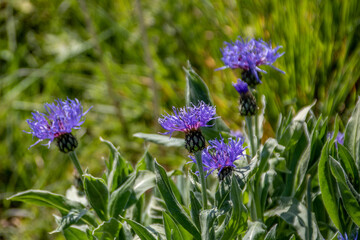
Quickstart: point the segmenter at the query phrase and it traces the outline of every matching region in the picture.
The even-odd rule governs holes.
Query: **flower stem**
[[[261,142],[260,140],[259,125],[259,121],[258,123],[259,119],[257,113],[254,117],[255,125],[255,131],[256,141],[257,139],[256,144],[256,149],[259,149],[260,147]]]
[[[201,182],[202,191],[203,209],[206,210],[207,208],[207,191],[206,184],[203,167],[202,158],[201,153],[202,155],[202,151],[198,151],[196,152],[195,153],[196,162],[198,169],[199,173]]]
[[[252,125],[252,118],[248,116],[245,117],[245,118],[247,130],[248,130],[248,135],[247,133],[250,142],[251,154],[252,157],[255,156],[256,150],[254,141],[254,137]]]
[[[72,161],[80,176],[82,179],[83,172],[80,164],[75,151],[72,151],[67,154],[70,156],[70,157]]]

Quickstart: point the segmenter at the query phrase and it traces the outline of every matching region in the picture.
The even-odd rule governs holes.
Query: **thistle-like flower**
[[[238,160],[242,157],[245,157],[245,150],[247,147],[244,148],[243,145],[244,141],[243,138],[237,138],[236,140],[232,138],[228,138],[228,143],[225,143],[223,138],[219,139],[211,140],[209,142],[210,146],[207,147],[202,153],[202,157],[204,172],[207,172],[207,176],[214,172],[216,170],[218,170],[218,177],[220,181],[224,179],[227,176],[232,173],[235,168],[234,161]],[[192,156],[189,156],[195,164],[197,160]]]
[[[187,150],[191,153],[201,150],[205,148],[205,139],[201,132],[200,127],[210,127],[213,125],[208,125],[208,122],[218,117],[214,117],[216,113],[216,108],[212,106],[206,104],[201,100],[197,106],[194,105],[185,107],[178,109],[173,106],[173,114],[171,115],[167,113],[161,117],[158,121],[161,126],[169,132],[162,133],[172,136],[173,132],[180,131],[185,133],[185,146]]]
[[[243,70],[242,75],[242,79],[247,82],[249,86],[254,87],[261,82],[261,76],[260,72],[266,73],[267,72],[259,68],[260,65],[269,65],[281,73],[286,73],[272,65],[276,60],[276,59],[280,57],[285,53],[278,53],[278,50],[283,46],[278,46],[273,49],[271,46],[271,43],[267,43],[261,40],[252,39],[246,42],[240,36],[239,39],[234,42],[224,42],[225,46],[221,51],[223,56],[222,60],[226,66],[216,69],[221,70],[226,68],[237,69],[239,68]]]
[[[32,119],[28,119],[27,122],[31,128],[31,132],[26,132],[40,139],[28,148],[30,148],[44,140],[49,140],[47,144],[48,148],[55,139],[60,151],[66,153],[72,151],[77,147],[78,143],[75,137],[71,133],[72,129],[80,129],[80,126],[84,123],[85,119],[83,118],[92,107],[91,107],[84,113],[80,102],[76,99],[72,100],[68,98],[64,102],[60,99],[54,101],[56,102],[50,104],[46,103],[44,106],[47,113],[33,112],[32,115]]]
[[[257,105],[255,97],[253,96],[251,92],[248,88],[248,84],[238,79],[237,83],[233,83],[234,88],[237,90],[240,95],[239,107],[239,111],[242,116],[251,116],[256,114],[258,108]]]

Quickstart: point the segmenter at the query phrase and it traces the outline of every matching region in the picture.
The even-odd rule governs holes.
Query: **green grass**
[[[231,83],[237,79],[231,70],[213,71],[222,65],[220,49],[225,41],[235,40],[237,36],[262,38],[276,45],[282,45],[285,55],[276,61],[275,66],[285,71],[285,76],[268,67],[259,92],[267,97],[265,133],[266,137],[272,136],[279,114],[287,113],[291,107],[296,110],[316,100],[315,115],[323,114],[332,118],[338,113],[346,121],[359,94],[360,62],[360,2],[355,0],[343,1],[241,1],[230,3],[219,1],[141,1],[143,11],[132,1],[87,1],[87,11],[75,0],[51,2],[42,0],[27,1],[23,0],[0,1],[0,195],[2,200],[16,192],[31,188],[46,189],[63,194],[72,182],[72,167],[68,158],[56,150],[54,146],[49,150],[39,145],[31,149],[26,149],[36,140],[21,131],[29,129],[25,121],[34,109],[43,111],[42,104],[58,98],[79,98],[86,108],[93,106],[82,129],[75,133],[80,141],[78,155],[83,166],[95,175],[100,175],[105,167],[102,157],[107,156],[107,147],[99,142],[99,135],[118,145],[126,158],[135,163],[143,153],[143,141],[132,137],[135,132],[157,133],[161,130],[157,123],[157,116],[173,106],[184,106],[185,73],[182,69],[188,59],[208,85],[220,116],[234,129],[238,129],[242,120],[237,113],[238,96]],[[24,233],[27,239],[54,239],[55,237],[43,233],[53,231],[55,221],[48,210],[16,205],[5,200],[0,203],[0,225],[13,219],[20,219],[20,225],[0,234],[16,239]],[[185,163],[185,152],[171,152],[156,146],[151,146],[151,152],[155,153],[159,162],[173,169]],[[30,217],[11,216],[8,209],[30,209]],[[139,13],[142,17],[148,38],[147,43],[139,23]],[[158,84],[154,93],[153,81]],[[90,17],[90,21],[86,20],[86,12]],[[36,220],[36,227],[32,224]]]

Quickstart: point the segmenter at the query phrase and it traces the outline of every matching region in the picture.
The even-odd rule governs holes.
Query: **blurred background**
[[[44,111],[43,104],[58,98],[78,98],[86,109],[93,105],[81,130],[74,132],[80,143],[77,152],[82,166],[95,176],[100,176],[105,168],[104,158],[108,156],[107,147],[98,140],[100,136],[118,145],[124,157],[134,163],[141,157],[146,146],[143,140],[132,137],[135,132],[154,133],[162,131],[157,122],[158,116],[166,111],[170,112],[172,106],[181,107],[185,105],[185,75],[183,68],[189,60],[195,69],[208,85],[219,115],[234,130],[239,130],[243,119],[237,114],[238,95],[231,83],[236,81],[236,77],[230,69],[219,71],[213,71],[222,66],[220,49],[225,41],[235,41],[238,36],[261,38],[283,47],[279,52],[286,52],[274,65],[286,72],[285,76],[269,67],[262,67],[269,73],[263,76],[263,84],[256,89],[267,98],[266,109],[265,138],[273,136],[279,114],[295,111],[317,99],[314,111],[316,115],[328,116],[331,124],[337,114],[343,120],[347,120],[359,93],[360,81],[360,4],[359,0],[335,1],[310,0],[296,1],[266,0],[260,1],[194,1],[188,0],[172,1],[154,0],[150,1],[132,0],[65,0],[61,1],[33,0],[0,0],[0,239],[63,239],[60,234],[48,234],[56,228],[53,214],[59,214],[46,208],[6,201],[6,198],[17,192],[29,189],[42,189],[64,194],[73,182],[73,168],[67,156],[59,152],[54,145],[49,149],[40,145],[27,149],[37,140],[22,131],[29,130],[26,121],[34,110]],[[169,169],[175,169],[187,162],[186,152],[175,148],[170,152],[151,144],[150,151],[157,160]]]

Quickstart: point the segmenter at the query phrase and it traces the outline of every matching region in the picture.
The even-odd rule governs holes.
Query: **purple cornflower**
[[[261,83],[258,73],[259,72],[267,73],[258,67],[261,65],[269,65],[281,73],[286,73],[272,65],[276,60],[276,59],[280,57],[285,53],[278,53],[278,50],[283,46],[277,46],[274,50],[271,46],[271,43],[267,43],[262,40],[258,40],[252,39],[246,42],[240,36],[239,39],[234,42],[224,42],[225,46],[221,51],[223,55],[222,60],[226,66],[216,69],[221,70],[227,68],[237,69],[238,68],[242,69],[246,72],[250,72],[254,76],[258,83]]]
[[[344,144],[344,134],[340,132],[338,132],[338,133],[335,140],[335,145],[337,149],[338,147],[337,143],[338,145],[338,143],[342,145]],[[335,132],[330,132],[330,134],[329,132],[327,136],[329,140],[330,139],[333,137],[334,133]]]
[[[171,115],[167,113],[160,118],[159,117],[158,123],[165,129],[169,131],[162,134],[168,134],[172,135],[174,131],[179,131],[187,133],[194,130],[198,130],[201,127],[210,127],[213,125],[207,125],[208,121],[215,119],[216,109],[215,107],[206,104],[201,100],[197,107],[194,105],[185,107],[178,109],[173,106],[173,114]]]
[[[201,132],[200,127],[211,127],[212,125],[206,124],[211,120],[218,118],[214,117],[216,113],[216,108],[212,106],[206,104],[201,100],[197,106],[193,105],[178,109],[173,106],[173,114],[171,115],[167,113],[158,119],[159,123],[164,129],[168,130],[165,134],[169,134],[171,138],[174,131],[180,131],[185,133],[185,148],[191,153],[197,152],[205,148],[205,139]]]
[[[231,138],[228,138],[228,143],[225,143],[223,138],[219,139],[211,140],[209,142],[210,146],[207,147],[202,153],[202,159],[204,167],[204,171],[207,172],[207,176],[216,170],[218,170],[218,176],[221,181],[229,174],[230,174],[235,167],[234,162],[242,157],[245,157],[245,150],[247,147],[244,148],[243,145],[244,141],[243,138],[238,138],[235,140]],[[194,163],[196,163],[196,159],[190,155],[190,157]]]
[[[92,107],[91,107],[84,113],[80,102],[76,99],[72,100],[68,98],[64,102],[60,99],[54,101],[56,102],[50,104],[46,103],[44,106],[47,113],[46,114],[37,112],[32,112],[32,119],[28,119],[27,122],[31,128],[31,132],[26,132],[40,139],[28,148],[30,148],[42,141],[47,139],[50,141],[46,144],[49,148],[51,144],[54,140],[54,139],[58,140],[62,138],[67,144],[70,137],[71,144],[77,146],[77,141],[71,134],[72,129],[79,129],[86,119],[82,119]],[[59,146],[60,150],[62,151],[61,147]],[[64,146],[65,150],[66,152],[66,146]],[[61,141],[59,145],[62,145]]]

